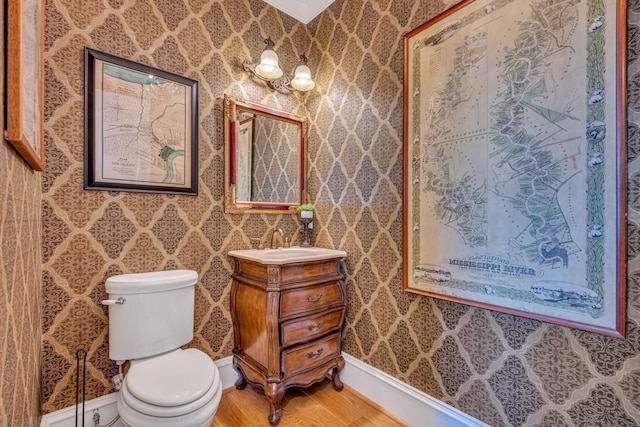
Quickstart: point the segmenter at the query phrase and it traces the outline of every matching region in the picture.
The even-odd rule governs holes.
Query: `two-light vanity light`
[[[264,40],[266,46],[261,55],[260,63],[252,64],[247,61],[243,61],[243,67],[245,71],[250,71],[263,81],[266,81],[269,86],[279,91],[290,91],[294,90],[303,91],[307,91],[311,90],[316,86],[311,76],[311,72],[307,64],[307,59],[305,55],[300,55],[300,62],[297,64],[292,77],[289,73],[284,73],[279,64],[278,56],[274,50],[275,44],[270,37]]]

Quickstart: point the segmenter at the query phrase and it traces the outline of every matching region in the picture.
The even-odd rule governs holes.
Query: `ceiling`
[[[275,7],[283,12],[300,21],[307,24],[325,9],[335,1],[333,0],[263,0],[267,3]]]

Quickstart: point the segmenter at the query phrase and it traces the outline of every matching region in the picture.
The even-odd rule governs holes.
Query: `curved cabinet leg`
[[[281,384],[277,383],[272,383],[265,387],[265,395],[269,401],[270,407],[268,418],[270,425],[273,426],[277,425],[279,423],[282,413],[281,401],[285,391]]]
[[[343,389],[344,385],[340,379],[339,376],[339,372],[338,368],[334,368],[332,371],[332,380],[333,386],[336,391],[340,391]]]
[[[235,370],[238,374],[238,378],[235,383],[234,386],[235,384],[236,389],[240,390],[244,389],[247,383],[246,379],[243,372],[242,371],[237,364],[235,358],[233,361],[233,365]]]
[[[340,391],[343,389],[344,385],[341,380],[339,376],[340,372],[344,368],[345,364],[344,359],[340,357],[336,359],[337,366],[332,369],[332,380],[333,386],[336,391]]]
[[[239,376],[234,385],[235,385],[236,389],[241,390],[243,390],[245,387],[247,383],[246,379],[245,379],[243,374],[240,372]]]

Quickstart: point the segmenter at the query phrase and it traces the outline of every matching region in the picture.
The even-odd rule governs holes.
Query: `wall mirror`
[[[303,203],[305,190],[306,138],[307,118],[253,103],[224,96],[225,137],[225,213],[295,213],[294,208]]]

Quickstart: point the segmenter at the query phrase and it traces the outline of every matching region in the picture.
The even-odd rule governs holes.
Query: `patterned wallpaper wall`
[[[631,108],[629,131],[629,275],[627,340],[621,340],[431,298],[402,292],[402,48],[402,36],[458,1],[378,1],[346,0],[335,2],[321,17],[310,24],[314,47],[323,52],[317,77],[323,94],[309,101],[312,170],[311,195],[315,195],[321,227],[319,245],[334,245],[348,252],[348,284],[349,300],[344,351],[494,426],[640,426],[640,262],[637,249],[638,236],[640,176],[637,155],[639,148],[640,92],[636,89],[640,76],[637,42],[640,6],[637,0],[629,1],[629,104]],[[545,5],[558,4],[563,0],[545,0]]]
[[[637,425],[640,421],[640,289],[636,223],[640,220],[636,157],[640,117],[631,112],[630,136],[629,319],[627,340],[620,340],[402,292],[402,35],[456,2],[449,0],[339,0],[306,27],[258,0],[96,0],[80,3],[70,0],[47,0],[46,78],[47,166],[43,181],[43,221],[44,353],[43,404],[46,412],[74,404],[75,349],[82,347],[89,351],[88,398],[108,393],[115,366],[108,358],[106,337],[107,313],[100,305],[106,276],[122,272],[191,267],[202,276],[197,288],[195,345],[216,358],[230,355],[232,336],[228,304],[231,265],[224,252],[251,245],[248,238],[265,236],[276,225],[295,238],[300,225],[294,216],[223,215],[222,93],[309,116],[309,193],[317,208],[314,240],[319,245],[347,250],[349,304],[344,342],[346,352],[494,426]],[[82,191],[83,134],[82,50],[85,45],[201,80],[200,196],[194,197]],[[284,67],[295,65],[298,54],[306,52],[319,84],[309,95],[279,95],[243,73],[240,64],[246,57],[257,58],[267,34],[274,39]],[[635,34],[640,21],[638,1],[629,1],[630,34]],[[630,43],[630,89],[635,88],[633,70],[639,71],[635,43]],[[630,107],[640,105],[638,94],[630,90]]]
[[[292,215],[257,216],[227,215],[223,213],[224,174],[222,97],[224,93],[302,115],[304,110],[297,94],[289,95],[276,93],[242,70],[241,61],[259,58],[267,35],[275,41],[283,67],[292,67],[309,42],[308,31],[304,25],[260,1],[162,0],[46,0],[45,74],[46,168],[43,179],[43,371],[42,399],[44,411],[49,412],[75,404],[76,351],[81,348],[88,352],[86,398],[90,399],[112,392],[110,378],[117,373],[116,365],[108,357],[107,312],[99,303],[105,297],[104,280],[113,274],[182,268],[197,270],[200,278],[196,291],[195,337],[192,344],[216,358],[230,356],[233,341],[228,296],[232,266],[225,254],[228,250],[251,247],[250,238],[265,238],[276,225],[292,237],[300,226]],[[83,190],[83,50],[85,46],[143,63],[200,81],[199,196],[184,196]]]
[[[254,121],[254,129],[255,133],[252,162],[252,201],[259,202],[294,202],[299,199],[300,190],[298,173],[300,160],[299,145],[299,126],[283,121],[277,121],[258,116]]]
[[[41,251],[40,216],[41,174],[35,172],[6,141],[2,140],[0,150],[0,226],[0,332],[0,426],[38,426],[40,422],[40,361],[41,349]],[[4,48],[1,50],[0,65],[0,96],[3,100],[0,109],[0,129],[5,129],[5,99]],[[4,45],[4,4],[0,9],[0,47]]]

